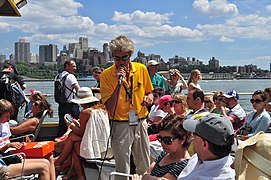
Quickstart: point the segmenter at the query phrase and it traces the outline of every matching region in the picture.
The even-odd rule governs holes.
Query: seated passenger
[[[202,180],[216,179],[223,180],[225,179],[230,180],[235,180],[235,171],[231,167],[233,160],[230,154],[232,146],[234,142],[234,130],[232,124],[228,119],[222,116],[212,113],[208,115],[204,116],[198,121],[191,119],[185,120],[183,123],[183,127],[188,131],[193,132],[194,138],[194,149],[196,153],[192,156],[187,165],[183,170],[178,177],[178,180],[189,180],[193,179]]]
[[[268,130],[268,127],[271,121],[270,119],[270,115],[266,112],[265,108],[267,99],[266,94],[265,95],[264,91],[258,90],[253,93],[252,98],[250,101],[252,105],[254,110],[247,115],[246,121],[237,133],[238,134],[238,139],[243,140],[245,140],[261,131],[265,131],[264,132]]]
[[[81,156],[85,158],[101,158],[101,153],[107,151],[107,140],[108,142],[110,132],[109,121],[104,105],[100,104],[98,98],[94,97],[90,88],[86,87],[81,87],[77,92],[77,98],[71,100],[71,102],[79,104],[84,108],[80,113],[78,122],[75,118],[71,124],[72,133],[70,132],[67,139],[63,149],[60,155],[55,162],[56,170],[59,171],[61,170],[61,166],[68,156],[72,155],[73,160],[78,179],[85,180],[85,176],[81,162]]]
[[[180,173],[186,166],[190,157],[189,153],[188,153],[187,149],[189,145],[190,135],[183,127],[182,123],[183,119],[180,115],[175,114],[173,115],[168,115],[165,117],[158,123],[157,128],[159,132],[158,139],[164,149],[141,178],[146,179],[151,179],[155,177],[162,177],[168,179],[176,179]],[[134,175],[133,180],[140,179],[139,175]]]
[[[223,103],[223,96],[224,92],[220,91],[216,91],[213,96],[213,100],[215,105],[215,108],[210,112],[218,114],[222,114],[222,109],[223,111],[224,107],[222,103]]]
[[[0,126],[1,132],[0,130],[1,135],[0,140],[0,151],[3,156],[5,156],[4,153],[8,152],[8,149],[11,148],[19,149],[23,147],[24,144],[19,142],[11,142],[10,143],[9,138],[11,135],[10,129],[8,121],[10,120],[10,117],[13,113],[13,109],[12,104],[8,101],[4,99],[0,99]],[[25,175],[33,173],[39,174],[39,178],[43,180],[55,180],[55,170],[52,156],[51,155],[48,159],[48,160],[44,158],[32,159],[26,159],[25,161],[23,174]],[[0,176],[1,177],[2,176],[4,180],[5,178],[10,178],[21,175],[23,163],[21,162],[14,164],[10,161],[11,164],[4,165],[0,167],[2,170]]]
[[[244,110],[239,103],[239,95],[235,90],[231,90],[224,94],[223,96],[223,100],[225,103],[224,105],[226,106],[222,112],[222,115],[232,122],[235,131],[237,131],[244,123],[246,118],[246,114]],[[230,111],[226,112],[226,108],[230,109],[228,110]]]
[[[187,116],[190,111],[189,111],[187,103],[187,99],[186,95],[182,94],[177,94],[179,95],[175,95],[173,98],[173,105],[175,113],[179,115],[186,116]]]
[[[212,112],[215,107],[214,101],[213,100],[213,96],[209,95],[208,96],[204,96],[204,107],[210,112]]]
[[[31,95],[30,99],[32,103],[32,106],[31,111],[26,114],[26,120],[21,123],[17,126],[10,127],[11,133],[16,135],[17,134],[29,133],[33,133],[39,123],[39,120],[43,114],[44,110],[48,110],[48,114],[51,118],[53,115],[53,110],[51,106],[48,102],[46,98],[42,93],[38,92]]]

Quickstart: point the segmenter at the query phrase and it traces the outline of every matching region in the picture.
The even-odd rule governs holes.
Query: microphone
[[[123,75],[120,75],[119,78],[118,82],[120,86],[122,83],[123,79]]]
[[[123,81],[123,75],[119,75],[119,77],[118,84],[121,85]],[[121,63],[120,68],[124,68],[124,64],[122,64]]]

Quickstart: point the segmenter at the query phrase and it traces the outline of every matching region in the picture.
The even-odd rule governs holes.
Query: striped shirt
[[[161,160],[165,157],[167,153],[164,151],[162,151],[160,155],[156,158],[154,167],[153,168],[150,174],[150,175],[158,177],[162,177],[166,174],[169,173],[173,175],[173,176],[177,178],[181,172],[186,166],[188,164],[188,160],[181,160],[177,162],[171,163],[164,166],[160,166],[159,164]]]

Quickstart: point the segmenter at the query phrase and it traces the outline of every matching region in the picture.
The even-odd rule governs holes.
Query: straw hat
[[[76,94],[76,97],[74,99],[70,100],[70,102],[78,104],[85,104],[93,102],[97,102],[100,100],[98,99],[97,98],[93,96],[92,90],[88,87],[82,87],[79,89],[78,90]]]
[[[271,168],[270,170],[271,162],[271,151],[270,153],[271,145],[271,133],[266,133],[260,132],[245,141],[241,142],[240,143],[236,151],[234,165],[236,173],[236,180],[257,179],[266,180],[271,178]]]

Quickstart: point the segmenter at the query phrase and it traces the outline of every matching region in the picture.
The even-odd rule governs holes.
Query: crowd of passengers
[[[139,65],[132,65],[129,59],[133,50],[126,49],[122,51],[116,51],[119,46],[123,46],[123,41],[133,45],[127,36],[120,36],[110,42],[110,47],[114,57],[116,66],[119,65],[116,74],[121,75],[129,83],[132,79],[127,72],[134,71],[134,67],[141,68],[142,74],[148,72],[149,77],[143,77],[148,81],[144,91],[146,91],[142,105],[148,109],[147,118],[139,117],[140,112],[127,111],[127,117],[132,118],[131,113],[138,114],[138,124],[130,126],[124,120],[117,120],[119,111],[116,106],[118,90],[113,90],[109,97],[107,90],[110,91],[110,85],[104,82],[110,82],[110,73],[115,70],[113,66],[105,70],[97,67],[93,69],[98,84],[93,87],[81,87],[75,79],[70,80],[77,83],[75,87],[76,94],[68,101],[81,107],[78,117],[72,117],[72,122],[63,117],[66,128],[55,140],[55,147],[56,153],[48,154],[45,158],[33,159],[26,158],[23,174],[39,174],[39,179],[46,180],[54,180],[61,173],[66,172],[62,179],[74,179],[85,180],[86,176],[82,164],[82,158],[88,159],[103,158],[103,153],[111,154],[111,149],[116,161],[116,170],[125,173],[134,173],[132,180],[166,179],[235,179],[234,158],[231,153],[235,151],[237,145],[261,132],[270,132],[271,88],[255,91],[250,100],[253,110],[247,114],[239,103],[240,97],[236,89],[225,92],[219,90],[206,93],[201,87],[199,82],[202,78],[200,71],[196,69],[192,71],[187,83],[178,69],[169,69],[167,78],[157,73],[159,63],[151,59],[144,68]],[[30,97],[31,111],[27,113],[26,120],[15,126],[10,126],[9,120],[14,111],[11,103],[5,99],[0,99],[0,120],[1,126],[0,151],[3,156],[10,152],[10,148],[21,149],[25,143],[17,142],[10,142],[9,137],[13,135],[30,133],[35,131],[44,110],[48,110],[48,114],[52,117],[53,109],[41,92],[32,92]],[[14,163],[0,162],[0,179],[8,179],[20,175],[23,164],[19,157],[19,162]],[[125,86],[122,90],[125,94],[122,98],[132,102],[137,100],[128,96],[133,96],[131,89],[141,88],[144,79],[134,87]],[[76,70],[76,63],[70,59],[63,67],[67,72]],[[146,132],[147,141],[137,140],[139,136]],[[148,151],[146,158],[140,154],[138,149]],[[119,159],[122,153],[128,154],[128,158]],[[122,81],[115,81],[120,83],[117,89],[122,87]],[[130,157],[132,151],[133,161],[130,165]],[[121,176],[114,179],[128,179]],[[125,145],[120,141],[125,138]],[[129,135],[129,139],[122,137]],[[129,153],[124,152],[127,147]],[[147,124],[142,124],[145,119]],[[128,64],[117,64],[124,62]],[[126,66],[132,68],[127,70]],[[67,113],[72,115],[73,111]]]

